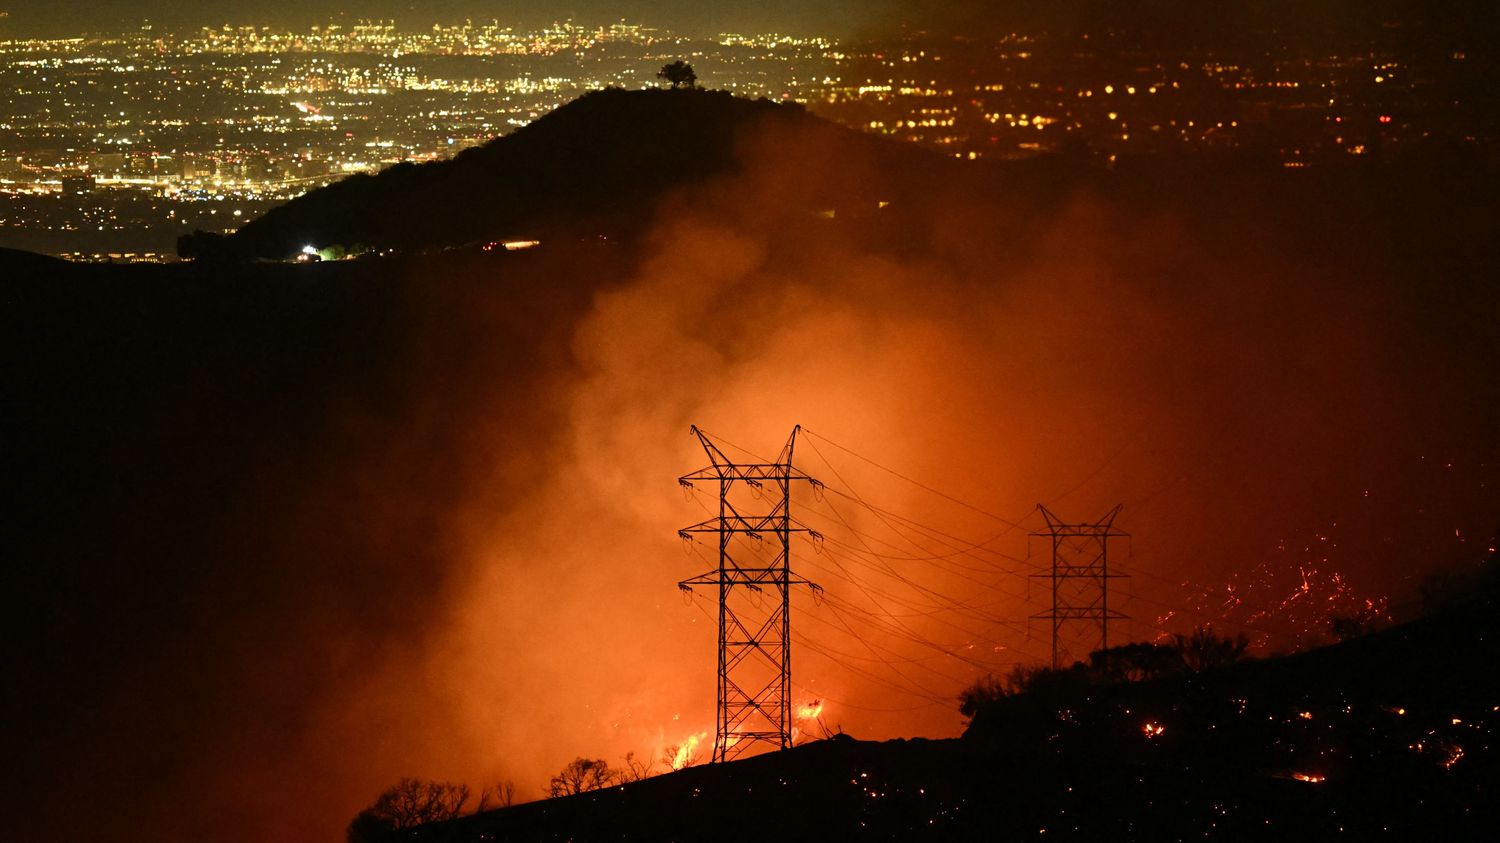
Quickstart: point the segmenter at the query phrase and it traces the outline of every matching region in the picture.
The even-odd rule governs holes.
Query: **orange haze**
[[[305,561],[265,582],[239,561],[210,588],[193,621],[213,646],[173,633],[192,658],[167,655],[97,699],[126,725],[165,705],[181,716],[139,743],[100,722],[79,734],[123,758],[160,753],[122,817],[158,839],[338,839],[347,820],[403,775],[484,785],[512,779],[521,798],[540,798],[548,776],[575,757],[652,757],[712,730],[714,634],[705,597],[687,603],[674,584],[711,566],[710,548],[685,546],[675,531],[706,516],[674,479],[706,462],[689,424],[763,456],[775,455],[795,423],[805,427],[796,462],[833,488],[955,537],[965,553],[905,529],[845,496],[798,493],[795,513],[828,535],[821,551],[799,540],[793,565],[825,588],[830,600],[794,599],[796,706],[822,704],[804,735],[839,729],[862,738],[957,735],[963,726],[953,697],[976,676],[1047,657],[1041,589],[1026,576],[1042,569],[1044,545],[1026,539],[1039,501],[1066,518],[1092,519],[1123,502],[1119,607],[1134,619],[1116,626],[1117,641],[1177,630],[1212,618],[1180,613],[1190,597],[1260,563],[1339,571],[1356,596],[1408,597],[1423,571],[1464,559],[1494,526],[1495,484],[1480,492],[1493,397],[1483,356],[1454,339],[1472,317],[1435,304],[1419,253],[1448,246],[1440,225],[1412,232],[1418,259],[1387,245],[1381,215],[1338,220],[1346,204],[1294,207],[1318,191],[1292,185],[1154,188],[1140,176],[1123,187],[911,186],[884,218],[818,220],[797,206],[827,184],[897,177],[793,137],[747,143],[743,175],[666,205],[638,264],[617,281],[549,274],[558,243],[446,278],[413,270],[384,316],[397,339],[369,356],[370,386],[335,386],[306,431],[273,431],[243,446],[264,457],[264,475],[243,495],[281,515],[247,527],[223,510],[213,553],[306,554]],[[1022,527],[1016,530],[860,461],[833,442]],[[1303,641],[1272,618],[1259,621],[1265,652]],[[109,777],[133,765],[115,761],[81,768]],[[69,791],[48,804],[87,804],[90,792]],[[377,575],[364,558],[403,558]]]

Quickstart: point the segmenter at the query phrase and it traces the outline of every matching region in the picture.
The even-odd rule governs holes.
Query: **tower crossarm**
[[[753,534],[783,531],[787,532],[806,533],[815,532],[809,528],[790,526],[785,515],[746,516],[728,515],[723,517],[712,518],[679,530],[679,535],[685,538],[697,533],[744,533]]]
[[[1110,526],[1099,527],[1091,524],[1075,525],[1057,524],[1045,530],[1034,531],[1029,534],[1033,537],[1052,537],[1056,538],[1071,537],[1093,539],[1103,537],[1127,537],[1131,535],[1129,532]]]
[[[784,569],[779,567],[769,568],[731,568],[723,570],[713,570],[679,582],[678,587],[685,591],[690,591],[693,587],[722,586],[755,586],[768,585],[807,586],[816,592],[822,592],[822,588],[817,583],[798,576],[788,575]]]
[[[1129,619],[1128,615],[1112,609],[1107,610],[1095,605],[1086,607],[1060,606],[1052,611],[1031,614],[1031,619],[1074,620]]]
[[[753,464],[728,464],[709,466],[679,477],[679,484],[690,484],[696,481],[742,481],[756,483],[763,481],[803,481],[815,483],[820,482],[798,469],[790,467],[786,464],[751,463]]]

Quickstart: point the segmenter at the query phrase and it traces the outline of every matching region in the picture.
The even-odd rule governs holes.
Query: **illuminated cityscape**
[[[968,159],[1071,155],[1105,167],[1131,156],[1231,153],[1291,168],[1389,157],[1435,149],[1490,155],[1495,123],[1465,96],[1470,60],[1462,51],[1409,57],[1371,43],[1337,54],[1305,49],[1242,56],[1202,49],[1133,48],[1105,37],[1064,39],[1012,34],[997,41],[938,39],[916,34],[861,44],[766,34],[693,39],[634,23],[592,27],[567,21],[529,32],[490,21],[404,31],[383,21],[295,30],[233,26],[182,34],[143,29],[110,36],[1,41],[0,244],[57,254],[123,260],[167,258],[178,235],[194,230],[229,231],[273,206],[332,180],[398,163],[446,157],[517,128],[591,89],[654,87],[662,63],[686,58],[703,85],[744,96],[799,101],[821,116]]]

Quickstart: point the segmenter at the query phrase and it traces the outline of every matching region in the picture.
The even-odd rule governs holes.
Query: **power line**
[[[1018,521],[1009,519],[981,508],[923,483],[858,453],[843,445],[809,429],[808,434],[873,466],[933,494],[1005,524],[1011,529],[1017,529],[1022,526]],[[818,456],[822,457],[821,451]]]
[[[996,574],[1021,577],[1031,558],[1012,555],[991,546],[1026,520],[1005,518],[877,462],[819,434],[797,428],[778,458],[771,462],[738,445],[693,428],[714,465],[681,479],[710,518],[697,531],[719,534],[719,569],[681,585],[720,585],[720,729],[716,739],[716,760],[723,760],[723,748],[740,745],[746,738],[732,734],[735,712],[725,715],[727,698],[745,710],[757,708],[755,693],[763,693],[783,711],[775,743],[790,745],[790,647],[793,642],[864,681],[925,702],[919,709],[953,701],[932,694],[909,671],[921,670],[939,682],[961,688],[967,680],[938,669],[949,660],[959,662],[961,671],[993,671],[1008,664],[967,654],[977,641],[1028,659],[1045,660],[1026,648],[1010,646],[972,627],[1016,629],[1020,625],[986,610],[1006,605],[1006,601],[959,600],[919,577],[911,566],[927,566],[947,583],[959,578],[1024,604],[1031,598],[1004,586]],[[1107,562],[1108,538],[1127,535],[1112,528],[1117,509],[1095,524],[1066,524],[1039,505],[1047,529],[1031,533],[1051,538],[1051,610],[1034,616],[1052,620],[1052,664],[1060,667],[1059,629],[1065,624],[1081,621],[1097,624],[1101,649],[1108,646],[1108,621],[1126,618],[1111,606],[1107,580],[1122,575]],[[1003,524],[1005,529],[977,542],[879,506],[856,491],[813,438],[938,497]],[[788,586],[808,581],[790,578],[790,533],[802,531],[820,555],[804,562],[848,584],[871,609],[836,594],[824,595],[825,612],[808,612],[809,619],[858,644],[868,655],[837,648],[790,629]],[[729,652],[763,634],[773,635],[767,648],[787,664],[780,682],[756,688],[725,681],[725,673],[755,659],[755,651]],[[791,455],[799,430],[839,485],[823,485],[793,467]],[[790,517],[790,480],[812,482],[816,498],[801,511],[829,523],[822,531]],[[891,535],[890,540],[856,528],[834,502],[835,496],[862,508]],[[771,516],[744,516],[727,499],[733,482],[771,507]],[[746,626],[726,604],[737,588],[767,615],[765,623]],[[1135,594],[1131,599],[1272,636],[1256,626]],[[936,623],[963,636],[967,644],[951,646],[930,638],[906,620],[917,620],[926,632]],[[720,481],[718,516],[702,498],[713,496],[690,485],[694,478]],[[741,563],[766,549],[765,532],[777,537],[768,550],[777,560],[768,569]],[[1055,500],[1069,495],[1093,479],[1119,456],[1119,452]],[[715,443],[746,453],[757,463],[734,463]],[[1094,586],[1093,596],[1065,593],[1065,585]],[[724,472],[753,467],[762,474],[725,476]],[[765,608],[758,585],[776,593]],[[766,570],[780,570],[780,578],[755,579]],[[1141,575],[1169,584],[1173,581],[1142,570]],[[911,646],[932,653],[928,656],[910,655]],[[1142,621],[1142,625],[1166,633],[1162,625]],[[886,589],[874,584],[882,578],[894,581]],[[785,632],[779,639],[774,636],[778,623]],[[695,544],[690,552],[704,558]]]

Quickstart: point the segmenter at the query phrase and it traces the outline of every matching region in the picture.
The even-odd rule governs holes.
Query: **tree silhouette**
[[[627,752],[623,759],[623,765],[617,772],[617,779],[622,783],[628,783],[640,781],[651,776],[655,767],[655,762],[648,759],[644,761],[636,758],[635,752]]]
[[[1249,643],[1243,635],[1232,639],[1215,635],[1208,627],[1198,627],[1190,636],[1176,635],[1171,643],[1136,642],[1092,652],[1087,662],[1077,661],[1070,667],[1054,669],[1043,665],[1016,664],[1003,678],[987,674],[959,694],[959,712],[971,720],[980,712],[1003,698],[1024,695],[1039,699],[1057,699],[1084,693],[1092,686],[1128,683],[1199,672],[1229,664],[1242,659]]]
[[[177,238],[176,245],[178,256],[185,259],[192,259],[204,257],[223,247],[228,239],[224,234],[195,229],[192,233],[181,235]]]
[[[687,744],[674,744],[666,746],[662,751],[660,759],[662,764],[670,770],[676,770],[698,765],[700,758],[695,743]]]
[[[1145,642],[1135,642],[1090,653],[1088,669],[1094,682],[1105,683],[1136,682],[1181,673],[1183,669],[1183,661],[1176,647]]]
[[[375,803],[355,817],[346,830],[347,843],[375,843],[392,839],[397,831],[423,824],[456,818],[469,798],[468,786],[403,777],[397,785],[380,794]]]
[[[1239,660],[1243,657],[1249,642],[1242,634],[1233,639],[1215,635],[1208,626],[1197,627],[1190,636],[1174,635],[1176,649],[1184,666],[1189,672],[1196,673],[1227,665]]]
[[[682,60],[678,60],[664,66],[657,74],[657,78],[667,80],[674,90],[682,87],[691,88],[696,87],[696,74],[691,65]]]
[[[964,717],[972,719],[979,711],[1002,697],[1009,696],[1011,692],[1006,683],[992,675],[985,675],[959,694],[959,710]]]
[[[492,787],[486,787],[482,789],[476,809],[476,813],[494,809],[501,809],[511,807],[514,803],[515,784],[509,780],[505,780]]]
[[[1081,686],[1086,677],[1082,664],[1075,665],[1073,669],[1054,669],[1041,665],[1015,664],[1004,678],[987,675],[959,693],[960,713],[972,719],[977,712],[1004,697],[1033,693],[1065,692],[1071,688]]]
[[[547,791],[549,796],[554,797],[566,796],[611,786],[620,780],[620,774],[614,770],[603,759],[587,759],[579,757],[567,765],[556,775],[551,778]]]

